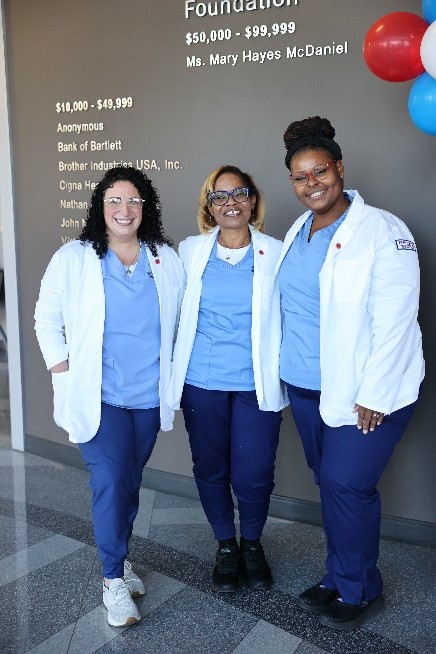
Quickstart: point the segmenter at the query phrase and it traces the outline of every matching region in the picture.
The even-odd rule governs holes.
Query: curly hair
[[[99,258],[103,258],[107,252],[109,241],[104,217],[103,200],[105,191],[117,182],[126,181],[134,185],[140,196],[144,201],[142,211],[142,219],[137,231],[138,239],[146,244],[150,249],[153,256],[157,256],[156,245],[161,245],[165,243],[172,246],[172,242],[164,235],[161,217],[161,207],[158,194],[151,180],[141,171],[133,167],[121,165],[109,169],[93,191],[88,209],[86,222],[79,237],[82,244],[89,241]]]
[[[215,186],[216,182],[221,175],[227,174],[231,174],[239,177],[243,185],[251,189],[251,197],[254,196],[256,200],[249,223],[259,231],[263,231],[265,215],[265,205],[260,191],[253,179],[248,173],[241,171],[238,167],[231,165],[222,165],[213,171],[206,179],[202,187],[198,198],[199,210],[197,216],[197,220],[199,227],[201,233],[205,234],[215,228],[217,224],[209,209],[211,203],[208,194],[215,190]]]
[[[284,141],[287,152],[285,163],[286,167],[289,168],[291,158],[298,152],[316,149],[326,151],[336,162],[342,158],[342,153],[340,147],[334,140],[335,134],[335,130],[328,119],[316,116],[306,118],[302,120],[292,122],[286,130],[283,136]]]

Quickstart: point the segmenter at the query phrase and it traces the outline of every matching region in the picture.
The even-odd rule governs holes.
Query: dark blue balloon
[[[418,129],[428,134],[436,136],[436,79],[425,72],[419,77],[416,80],[412,86],[409,96],[408,105],[410,117]]]
[[[436,0],[423,0],[422,5],[422,12],[427,22],[432,23],[436,20]]]

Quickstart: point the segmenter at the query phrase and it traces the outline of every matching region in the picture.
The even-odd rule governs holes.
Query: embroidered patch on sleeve
[[[416,245],[413,241],[401,239],[397,240],[396,241],[396,245],[398,250],[406,250],[417,251]]]

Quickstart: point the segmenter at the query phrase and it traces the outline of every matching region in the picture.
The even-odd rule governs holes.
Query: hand
[[[52,373],[60,373],[65,372],[69,370],[69,366],[68,361],[64,361],[62,362],[57,364],[50,369],[51,374]]]
[[[363,430],[363,434],[367,434],[369,430],[370,431],[374,431],[376,426],[381,425],[384,418],[384,414],[362,406],[355,404],[353,411],[353,413],[358,413],[357,422],[357,428]]]

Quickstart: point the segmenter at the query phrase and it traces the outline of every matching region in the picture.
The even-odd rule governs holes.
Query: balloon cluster
[[[364,57],[368,68],[378,77],[386,81],[399,82],[415,79],[409,95],[408,107],[410,116],[417,128],[428,134],[436,135],[436,0],[423,0],[422,4],[424,19],[417,15],[409,12],[395,12],[383,16],[371,26],[365,38],[363,49]]]

